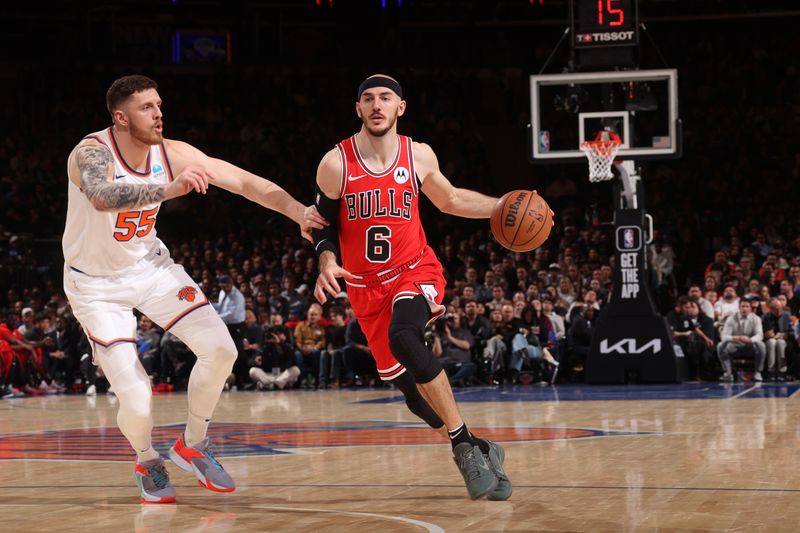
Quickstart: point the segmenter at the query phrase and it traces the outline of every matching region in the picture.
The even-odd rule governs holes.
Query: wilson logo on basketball
[[[511,227],[515,225],[517,216],[522,202],[526,199],[527,195],[523,190],[517,196],[513,203],[509,207],[508,212],[505,218],[505,224],[507,227]]]
[[[193,302],[195,299],[198,291],[195,287],[188,286],[181,288],[177,295],[179,300],[184,301]]]

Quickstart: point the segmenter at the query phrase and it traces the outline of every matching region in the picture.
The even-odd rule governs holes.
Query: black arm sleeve
[[[317,256],[326,251],[332,251],[338,260],[340,259],[338,229],[337,224],[338,220],[340,199],[332,199],[327,197],[317,186],[315,190],[315,205],[320,214],[331,224],[322,229],[312,228],[312,236]]]

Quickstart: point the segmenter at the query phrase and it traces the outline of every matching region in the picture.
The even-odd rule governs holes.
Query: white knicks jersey
[[[103,212],[96,210],[78,186],[68,179],[68,202],[66,222],[62,242],[62,246],[66,264],[70,267],[86,274],[100,276],[117,275],[127,271],[152,250],[161,247],[161,241],[157,238],[155,226],[157,215],[161,204],[157,203],[136,209],[125,210],[120,212]],[[86,136],[104,144],[111,150],[114,161],[114,181],[132,184],[166,184],[172,181],[173,177],[166,151],[163,144],[151,146],[145,172],[138,172],[127,165],[120,152],[112,128]]]

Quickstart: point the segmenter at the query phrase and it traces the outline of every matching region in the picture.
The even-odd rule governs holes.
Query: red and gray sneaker
[[[134,478],[140,490],[141,499],[141,503],[174,503],[176,500],[176,492],[170,483],[169,476],[163,460],[160,456],[159,458],[153,460],[135,464],[134,471]]]
[[[216,459],[214,455],[208,437],[194,447],[187,447],[184,443],[184,438],[182,434],[169,451],[170,459],[180,468],[195,474],[200,485],[210,490],[218,492],[232,492],[236,489],[235,482]]]

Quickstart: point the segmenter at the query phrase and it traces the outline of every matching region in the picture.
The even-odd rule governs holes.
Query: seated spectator
[[[567,315],[569,318],[570,323],[576,314],[580,313],[580,309],[589,306],[593,306],[598,312],[600,309],[600,305],[597,299],[597,294],[592,290],[587,290],[581,299],[577,299],[570,304],[568,308]]]
[[[50,359],[50,366],[47,372],[56,379],[57,384],[61,384],[67,391],[75,381],[75,372],[79,365],[78,341],[79,331],[75,324],[66,316],[57,315],[55,319],[55,328],[48,335],[52,340],[52,347],[49,353]]]
[[[505,374],[506,379],[512,378],[506,370],[512,340],[518,329],[514,321],[514,310],[512,304],[508,303],[491,312],[491,334],[483,353],[484,364],[489,370],[491,381],[495,381]]]
[[[320,323],[322,309],[319,304],[315,303],[309,306],[307,313],[307,319],[297,324],[294,333],[296,350],[295,355],[296,364],[306,376],[306,387],[314,387],[318,385],[319,370],[321,355],[321,350],[325,348],[325,329]]]
[[[504,286],[498,283],[492,287],[492,295],[491,300],[486,303],[486,307],[491,310],[500,309],[504,304],[509,303],[509,300],[506,298]]]
[[[558,289],[558,297],[568,306],[572,305],[579,297],[576,291],[576,289],[571,279],[566,276],[562,276],[559,282]]]
[[[282,317],[284,322],[289,319],[289,301],[281,295],[280,286],[276,281],[269,284],[269,293],[268,302],[270,309],[270,314],[280,314]]]
[[[263,340],[260,353],[256,353],[250,361],[249,375],[258,390],[275,388],[282,389],[290,387],[296,383],[301,373],[300,369],[295,363],[295,352],[291,337],[290,330],[282,324],[282,316],[277,313],[272,315],[271,324],[265,327],[263,331]]]
[[[747,282],[747,291],[744,295],[743,298],[753,301],[761,299],[761,290],[762,286],[759,280],[754,278]]]
[[[343,351],[344,364],[347,370],[348,375],[352,375],[357,386],[368,385],[374,385],[378,375],[377,367],[370,348],[367,343],[367,339],[356,318],[353,316],[347,324],[345,335],[345,347]]]
[[[591,342],[596,314],[597,312],[593,306],[583,307],[581,313],[577,315],[570,325],[567,335],[567,339],[569,358],[569,362],[572,372],[583,372]]]
[[[139,321],[139,326],[137,332],[137,351],[139,359],[146,372],[152,381],[160,360],[160,346],[161,334],[150,319],[146,316],[142,315]]]
[[[690,298],[683,301],[681,314],[673,331],[674,340],[681,348],[688,362],[690,380],[695,381],[700,381],[704,375],[709,375],[711,358],[713,352],[715,332],[712,319],[701,313],[698,303]]]
[[[725,323],[727,318],[737,313],[740,308],[739,304],[740,300],[733,285],[731,284],[727,284],[724,289],[722,298],[715,304],[715,325],[720,329]]]
[[[490,269],[485,272],[484,277],[484,282],[476,286],[476,300],[481,303],[485,304],[493,299],[493,289],[495,285],[495,273]]]
[[[549,381],[554,382],[559,364],[553,356],[550,350],[555,348],[555,334],[549,321],[541,312],[541,308],[537,311],[534,305],[529,304],[523,309],[520,318],[514,320],[517,330],[511,340],[511,349],[508,367],[517,373],[512,373],[512,383],[514,376],[522,370],[523,364],[527,364],[535,370],[539,370],[540,361],[550,364],[551,370]]]
[[[487,341],[491,335],[491,331],[490,324],[487,318],[479,314],[478,309],[478,304],[472,300],[466,300],[464,304],[464,315],[461,317],[460,326],[468,330],[473,337],[474,341],[473,350],[473,359],[478,360],[484,349]]]
[[[5,323],[0,322],[0,384],[2,388],[0,391],[0,395],[4,399],[23,396],[26,394],[21,390],[26,384],[20,376],[20,365],[25,364],[20,361],[20,354],[14,349],[27,346],[17,339]],[[28,348],[31,354],[35,354],[35,349],[31,346]]]
[[[284,320],[298,320],[303,314],[303,310],[307,309],[308,305],[307,301],[296,288],[296,284],[294,276],[290,273],[285,273],[282,284],[284,290],[280,294],[288,303],[288,319]]]
[[[786,349],[792,333],[791,315],[785,310],[780,299],[776,297],[770,300],[769,311],[762,317],[762,326],[767,355],[766,372],[773,381],[785,381],[787,369],[786,354]]]
[[[174,386],[175,390],[183,390],[187,389],[189,376],[196,361],[196,357],[180,339],[169,331],[165,331],[161,339],[161,355],[162,383],[166,381]]]
[[[718,348],[718,356],[722,365],[723,373],[720,380],[724,382],[733,382],[733,376],[732,359],[736,357],[752,357],[755,361],[755,372],[753,378],[756,382],[763,381],[762,373],[766,354],[766,350],[763,340],[763,333],[762,322],[752,311],[752,303],[747,300],[741,300],[739,304],[739,311],[728,317],[725,322],[721,336],[721,342]]]
[[[797,317],[800,312],[800,285],[796,282],[792,282],[793,290],[792,294],[787,303],[788,307],[785,308],[785,310],[790,311],[791,315]]]
[[[476,366],[472,361],[472,349],[474,345],[474,339],[471,333],[457,322],[455,313],[447,313],[443,319],[439,319],[434,324],[434,340],[432,350],[434,355],[439,358],[452,386],[465,386],[469,384],[476,371]]]
[[[325,328],[326,349],[322,351],[320,366],[320,388],[328,388],[329,384],[338,389],[342,382],[347,381],[347,373],[344,368],[343,357],[343,350],[346,343],[346,325],[345,323],[346,313],[342,307],[334,306],[329,310],[331,324]]]
[[[248,362],[248,370],[251,365],[249,363],[256,356],[261,354],[264,336],[263,327],[259,324],[256,316],[252,308],[246,308],[245,315],[245,322],[242,331],[243,340],[242,341],[242,347]]]
[[[704,274],[706,279],[713,270],[721,273],[723,277],[727,277],[733,274],[734,265],[728,261],[727,255],[724,250],[719,250],[715,253],[713,262],[706,266]]]
[[[553,328],[555,335],[556,341],[559,345],[559,354],[564,354],[566,347],[566,328],[564,318],[556,312],[552,300],[548,298],[544,298],[542,301],[542,311],[545,317],[547,317]]]
[[[53,340],[48,334],[50,330],[50,320],[47,314],[41,312],[36,314],[32,322],[32,326],[26,321],[24,325],[25,331],[23,335],[23,325],[17,330],[28,343],[35,348],[36,357],[31,359],[28,369],[31,384],[46,394],[53,394],[66,391],[66,387],[57,383],[49,372],[51,360],[50,354],[53,344]],[[23,311],[23,318],[26,318]]]

